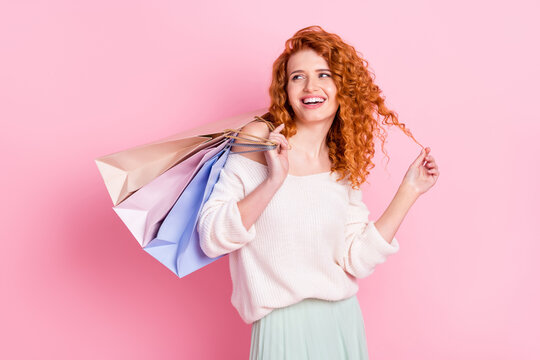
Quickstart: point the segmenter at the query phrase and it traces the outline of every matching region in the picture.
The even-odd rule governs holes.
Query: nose
[[[309,76],[305,82],[305,85],[304,90],[308,92],[309,92],[316,89],[317,85],[317,80]]]

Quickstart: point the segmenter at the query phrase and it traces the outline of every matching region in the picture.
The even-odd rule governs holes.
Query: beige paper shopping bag
[[[94,159],[102,176],[108,191],[115,206],[119,204],[133,193],[154,179],[161,174],[193,154],[226,138],[237,132],[241,128],[251,121],[267,121],[259,116],[266,114],[267,110],[263,108],[239,115],[204,124],[200,126],[180,132],[169,137],[104,156]],[[260,144],[265,142],[260,139],[252,142]],[[272,141],[267,144],[273,145]]]

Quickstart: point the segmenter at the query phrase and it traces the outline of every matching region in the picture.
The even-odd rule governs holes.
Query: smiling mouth
[[[306,105],[312,105],[321,104],[325,102],[326,100],[327,99],[320,98],[318,98],[323,100],[321,101],[322,100],[312,101],[305,102],[305,100],[301,100],[302,103]]]

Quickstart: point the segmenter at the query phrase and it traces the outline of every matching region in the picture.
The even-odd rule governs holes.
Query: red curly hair
[[[299,30],[285,44],[285,49],[273,64],[272,81],[269,89],[271,104],[267,113],[261,116],[275,125],[286,124],[281,133],[287,138],[296,134],[297,130],[294,120],[294,111],[289,103],[286,91],[288,78],[286,72],[288,60],[295,52],[308,48],[312,49],[327,61],[337,88],[337,101],[339,105],[335,118],[328,132],[326,140],[332,165],[331,171],[340,174],[338,181],[348,176],[353,188],[358,189],[361,184],[367,181],[367,177],[374,166],[371,160],[374,155],[374,134],[382,141],[382,149],[385,154],[384,145],[387,133],[374,116],[374,112],[384,117],[382,123],[397,126],[423,148],[404,125],[397,120],[397,114],[386,107],[380,89],[374,82],[375,75],[368,70],[368,62],[358,55],[354,47],[345,43],[338,35],[326,32],[319,26],[314,25]]]

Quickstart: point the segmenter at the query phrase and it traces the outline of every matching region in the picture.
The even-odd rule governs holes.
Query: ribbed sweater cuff
[[[237,200],[233,199],[226,202],[213,214],[213,218],[209,221],[199,221],[199,233],[203,235],[200,238],[200,245],[203,252],[208,256],[212,258],[229,253],[238,249],[253,240],[257,236],[254,224],[248,231],[242,222],[241,216],[237,204]]]
[[[376,227],[373,221],[368,221],[365,231],[366,235],[365,239],[370,243],[377,252],[385,256],[387,256],[396,253],[399,249],[399,244],[396,238],[394,237],[391,243],[388,243],[380,233]]]

